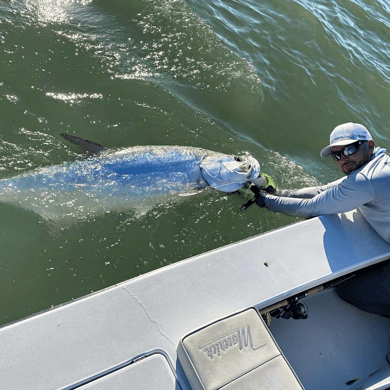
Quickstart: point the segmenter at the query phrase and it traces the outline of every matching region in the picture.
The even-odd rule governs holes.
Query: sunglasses
[[[338,161],[340,160],[342,155],[347,156],[349,156],[355,154],[358,150],[361,145],[365,142],[368,142],[366,141],[358,141],[354,143],[346,146],[342,149],[339,151],[333,151],[331,154],[332,158],[336,161]]]

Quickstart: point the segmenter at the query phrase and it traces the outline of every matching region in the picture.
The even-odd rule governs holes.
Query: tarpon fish
[[[16,204],[26,209],[30,209],[48,219],[53,220],[70,218],[75,219],[101,215],[107,212],[127,210],[138,207],[150,208],[170,197],[191,195],[209,187],[223,192],[234,192],[260,176],[260,165],[251,155],[234,156],[194,147],[166,146],[141,146],[126,148],[118,151],[110,152],[100,145],[80,138],[63,134],[63,137],[81,147],[89,154],[89,158],[74,162],[65,162],[59,165],[40,168],[11,178],[0,180],[0,201]]]

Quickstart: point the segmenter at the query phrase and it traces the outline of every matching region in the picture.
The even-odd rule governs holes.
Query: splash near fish
[[[259,162],[250,155],[234,156],[194,147],[168,146],[136,146],[112,152],[101,145],[78,137],[62,134],[64,138],[82,148],[88,158],[73,162],[68,162],[58,165],[41,168],[11,178],[0,180],[0,195],[3,202],[11,203],[33,211],[50,221],[61,221],[65,224],[71,224],[78,220],[105,214],[109,212],[121,212],[131,209],[146,210],[173,197],[196,194],[208,188],[229,193],[237,191],[261,176]]]

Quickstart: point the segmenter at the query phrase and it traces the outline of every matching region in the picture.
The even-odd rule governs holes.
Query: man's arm
[[[329,189],[335,186],[340,184],[346,178],[342,178],[338,180],[327,184],[322,186],[312,187],[308,187],[300,189],[276,189],[274,195],[284,197],[299,198],[304,199],[308,199],[312,198]]]
[[[352,210],[366,203],[370,202],[373,198],[373,192],[370,184],[368,180],[362,176],[357,179],[357,175],[352,175],[324,186],[324,190],[318,190],[323,187],[312,187],[312,189],[303,189],[303,194],[310,195],[311,193],[315,196],[303,198],[289,197],[266,195],[264,197],[265,206],[271,211],[278,212],[293,216],[306,218],[316,216],[328,214],[335,214]],[[317,190],[317,194],[313,194]]]

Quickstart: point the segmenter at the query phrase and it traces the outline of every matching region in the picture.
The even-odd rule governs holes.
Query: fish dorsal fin
[[[74,144],[75,144],[81,148],[83,152],[85,152],[89,155],[96,155],[107,149],[105,147],[97,143],[74,136],[68,134],[62,133],[61,136],[70,142]]]

